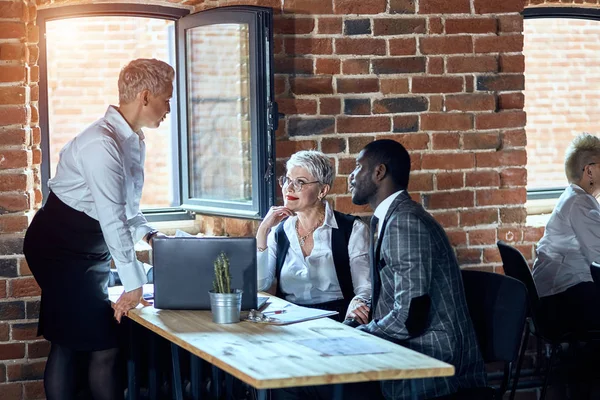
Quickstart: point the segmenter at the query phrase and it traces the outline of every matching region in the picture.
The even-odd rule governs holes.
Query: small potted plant
[[[238,289],[231,289],[231,280],[229,260],[224,252],[221,253],[214,262],[215,278],[213,282],[213,290],[209,291],[211,306],[211,310],[213,318],[213,322],[218,323],[234,323],[240,321],[240,316],[242,296],[242,290]]]

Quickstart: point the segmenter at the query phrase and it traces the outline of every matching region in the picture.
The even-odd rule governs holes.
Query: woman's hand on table
[[[148,306],[152,304],[142,298],[143,292],[142,286],[129,292],[123,292],[117,301],[112,306],[114,313],[114,317],[120,324],[122,316],[126,316],[129,310],[135,308],[140,303],[144,306]]]
[[[364,300],[360,298],[356,298],[351,301],[346,318],[352,318],[361,324],[368,324],[368,319],[370,308],[366,304]]]

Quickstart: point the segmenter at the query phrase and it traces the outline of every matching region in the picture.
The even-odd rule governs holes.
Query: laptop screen
[[[227,237],[155,237],[153,241],[152,257],[154,269],[154,307],[165,309],[177,309],[210,310],[210,300],[208,292],[213,289],[214,273],[214,262],[220,253],[224,251],[230,262],[231,284],[232,289],[242,289],[242,310],[257,308],[257,295],[256,240],[252,237],[237,238]]]

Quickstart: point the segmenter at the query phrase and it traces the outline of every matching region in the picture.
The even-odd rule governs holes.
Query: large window
[[[213,214],[256,218],[264,215],[275,198],[272,173],[274,121],[271,116],[274,110],[271,65],[271,13],[269,9],[254,7],[227,7],[184,17],[186,10],[152,6],[114,5],[67,7],[40,11],[38,19],[45,40],[41,45],[40,111],[43,142],[43,190],[47,195],[47,179],[54,174],[60,150],[66,142],[104,114],[107,106],[118,102],[117,77],[123,65],[135,58],[158,58],[171,64],[177,71],[178,88],[175,92],[170,116],[157,130],[145,130],[147,151],[145,167],[145,182],[141,208],[152,219],[165,219],[188,215],[185,210]]]
[[[572,8],[532,8],[525,11],[524,32],[524,44],[526,88],[525,93],[525,109],[527,116],[528,189],[530,198],[557,197],[567,184],[564,169],[564,157],[567,146],[574,137],[584,131],[600,135],[600,68],[600,24],[598,11]]]

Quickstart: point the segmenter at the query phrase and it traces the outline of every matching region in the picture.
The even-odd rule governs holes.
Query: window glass
[[[108,105],[118,105],[118,92],[117,81],[120,70],[128,62],[137,58],[156,58],[167,62],[174,66],[174,22],[169,20],[126,16],[103,16],[53,20],[46,22],[48,107],[50,159],[50,178],[55,174],[60,149],[71,139],[104,114]],[[180,205],[178,200],[177,139],[174,119],[170,113],[158,129],[144,129],[146,146],[145,181],[141,205],[142,209],[171,207]],[[172,111],[177,108],[172,104]]]

